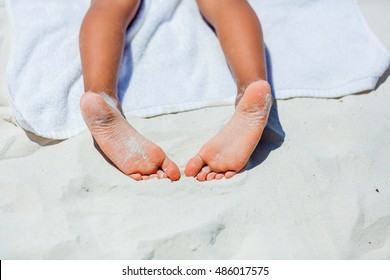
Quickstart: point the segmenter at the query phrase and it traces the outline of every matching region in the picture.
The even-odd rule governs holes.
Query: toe
[[[215,179],[215,178],[217,174],[216,172],[211,172],[207,175],[206,180],[209,181]]]
[[[174,181],[178,180],[180,177],[180,171],[177,165],[171,160],[167,157],[166,157],[161,167],[163,172],[167,175],[167,177]]]
[[[158,175],[156,174],[152,174],[148,177],[150,177],[150,179],[158,179]]]
[[[209,173],[201,171],[197,176],[196,179],[199,181],[205,181],[208,174]]]
[[[200,172],[198,173],[197,178],[198,181],[205,181],[207,179],[207,175],[211,172],[209,167],[208,166],[204,166]]]
[[[148,175],[142,175],[142,180],[149,180],[150,178],[150,176]]]
[[[167,174],[161,170],[158,170],[157,173],[157,175],[159,179],[168,178]]]
[[[224,174],[220,173],[218,173],[217,175],[216,173],[215,179],[218,180],[222,180],[220,179],[224,178]]]
[[[233,176],[237,174],[237,172],[232,171],[228,171],[226,172],[224,177],[227,179],[229,179],[233,177]]]
[[[201,157],[198,154],[188,162],[185,168],[185,171],[184,171],[187,177],[193,176],[191,177],[193,177],[197,175],[201,170],[205,164],[205,163]]]
[[[135,180],[138,181],[142,180],[142,175],[138,173],[134,174],[132,174],[128,176]]]

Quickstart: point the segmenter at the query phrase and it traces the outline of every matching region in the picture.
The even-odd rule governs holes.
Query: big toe
[[[166,157],[161,167],[162,167],[163,172],[164,171],[168,178],[169,178],[173,181],[175,181],[179,179],[181,175],[180,176],[180,171],[177,165],[171,160],[167,157]]]
[[[187,177],[193,177],[197,175],[201,170],[205,164],[205,163],[201,157],[197,154],[195,157],[190,160],[189,161],[186,166],[184,171]]]

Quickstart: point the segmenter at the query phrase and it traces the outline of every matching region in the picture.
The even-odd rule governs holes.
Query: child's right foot
[[[161,148],[147,139],[136,131],[126,120],[122,115],[119,109],[119,103],[104,94],[99,94],[91,92],[86,92],[81,98],[81,110],[86,123],[95,140],[104,154],[115,164],[120,171],[136,180],[143,180],[151,178],[168,178],[172,180],[177,180],[181,177],[179,169],[175,163],[169,159]]]
[[[230,120],[222,130],[202,147],[196,156],[191,159],[187,164],[185,168],[185,174],[188,176],[194,176],[200,181],[226,178],[229,179],[244,168],[258,143],[262,135],[265,126],[266,126],[272,102],[271,90],[268,82],[261,80],[252,83],[247,87],[242,97],[238,102],[235,112]]]

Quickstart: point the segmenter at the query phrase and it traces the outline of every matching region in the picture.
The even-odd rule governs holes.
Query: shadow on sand
[[[387,79],[390,75],[390,64],[387,69],[379,79],[376,85],[374,90],[377,90]]]

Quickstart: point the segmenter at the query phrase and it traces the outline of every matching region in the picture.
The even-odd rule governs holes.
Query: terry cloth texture
[[[251,4],[261,20],[263,26],[269,77],[276,98],[309,97],[329,98],[342,96],[374,88],[379,78],[389,65],[389,54],[369,29],[361,16],[356,0],[251,0]],[[234,104],[236,86],[227,65],[215,34],[204,22],[194,0],[145,0],[128,34],[124,56],[122,60],[118,94],[126,115],[147,117],[213,106]],[[79,26],[88,8],[86,1],[74,0],[7,0],[6,4],[12,28],[12,53],[9,61],[7,77],[11,103],[16,119],[23,128],[43,137],[58,139],[64,139],[79,133],[86,128],[79,107],[79,99],[84,90],[78,43]]]

